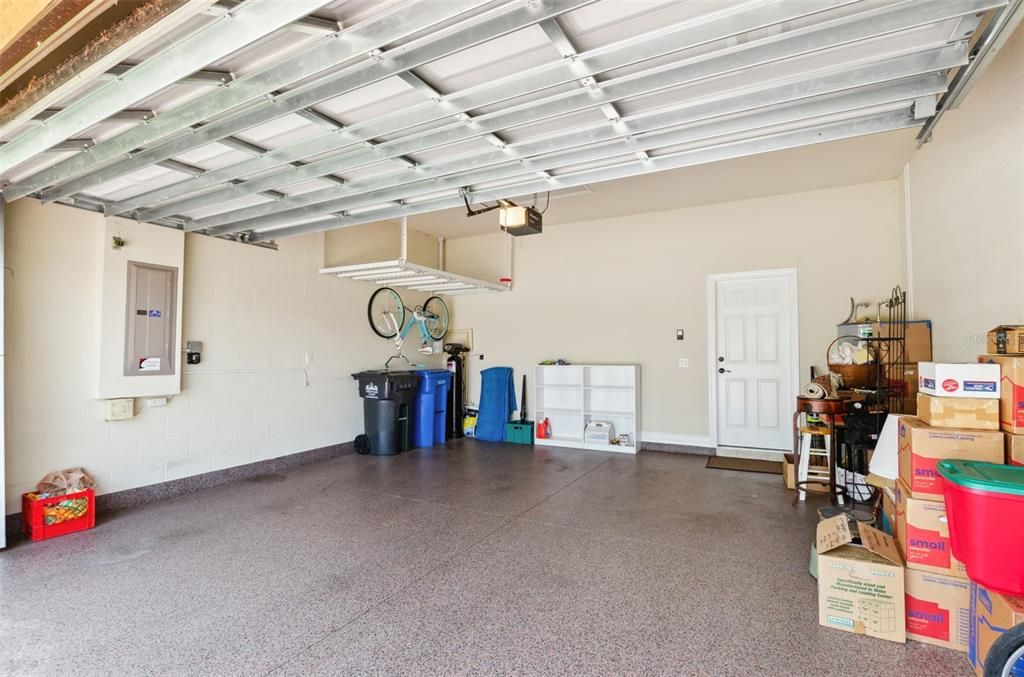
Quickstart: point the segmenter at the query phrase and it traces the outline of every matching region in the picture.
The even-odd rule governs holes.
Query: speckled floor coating
[[[812,505],[793,508],[778,476],[705,469],[705,458],[652,452],[634,456],[480,443],[468,440],[394,457],[349,456],[106,516],[95,530],[35,544],[21,543],[0,555],[0,674],[346,675],[401,674],[930,675],[972,675],[964,655],[916,643],[900,645],[825,629],[817,624],[815,583],[805,571],[815,518]]]

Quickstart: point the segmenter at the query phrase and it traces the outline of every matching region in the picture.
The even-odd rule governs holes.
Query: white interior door
[[[716,323],[716,352],[713,365],[717,395],[717,433],[719,445],[774,450],[789,450],[792,445],[791,419],[794,401],[797,352],[795,345],[795,271],[723,277],[713,280]]]

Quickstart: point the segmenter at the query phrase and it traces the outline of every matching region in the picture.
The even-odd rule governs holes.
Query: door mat
[[[717,456],[713,456],[708,459],[706,467],[712,469],[730,470],[782,475],[783,470],[783,464],[779,461],[774,461]]]

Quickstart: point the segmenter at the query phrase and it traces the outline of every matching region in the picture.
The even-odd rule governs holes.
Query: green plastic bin
[[[505,429],[504,440],[506,442],[518,444],[534,444],[534,423],[531,421],[525,421],[519,422],[506,423]]]

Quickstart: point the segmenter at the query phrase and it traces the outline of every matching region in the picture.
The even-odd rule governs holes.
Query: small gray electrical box
[[[199,353],[203,352],[203,341],[190,340],[186,342],[186,352],[192,352]]]
[[[175,316],[178,268],[128,261],[124,376],[170,375],[175,373],[175,358],[176,320]]]

